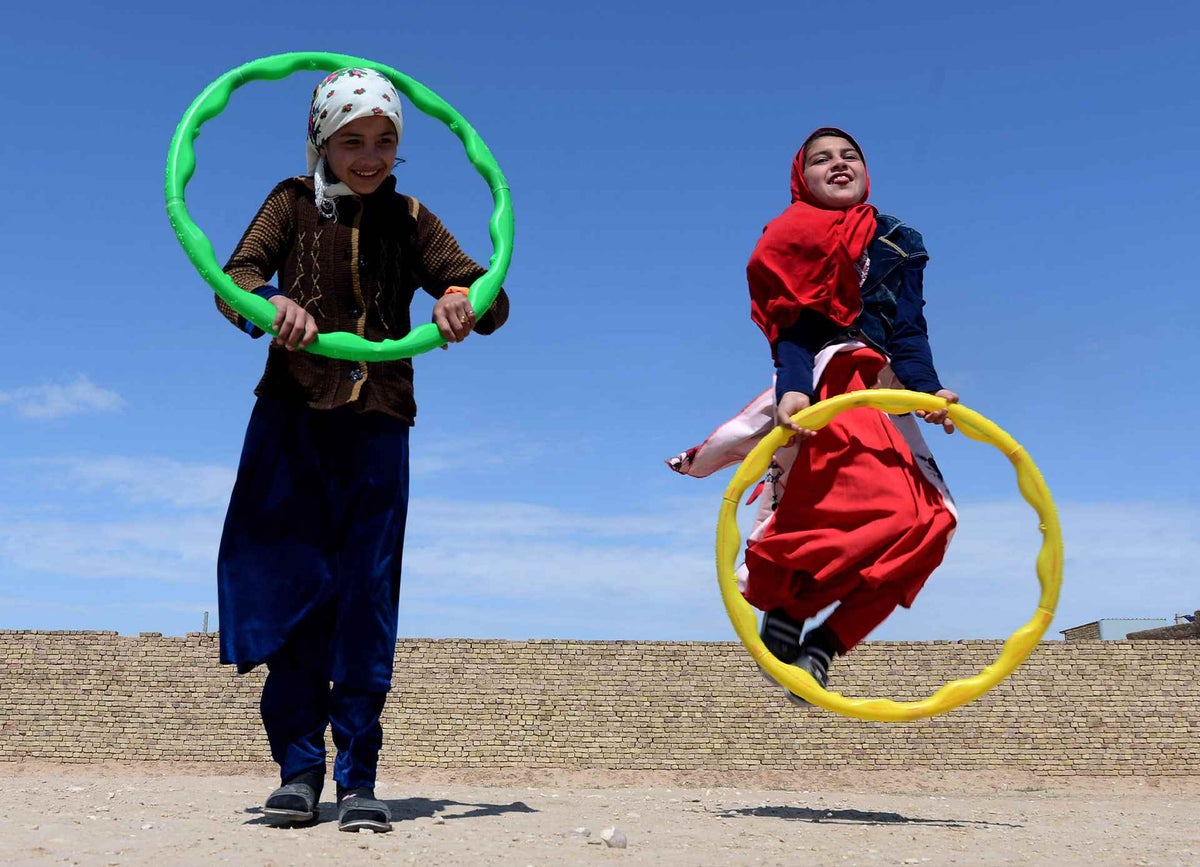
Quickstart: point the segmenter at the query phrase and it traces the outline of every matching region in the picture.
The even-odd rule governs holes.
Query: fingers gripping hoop
[[[808,673],[781,662],[766,649],[758,634],[755,611],[739,592],[734,566],[742,545],[735,517],[743,492],[763,476],[775,451],[784,444],[791,432],[777,426],[744,460],[725,491],[717,528],[716,557],[719,584],[725,607],[740,640],[760,666],[780,684],[815,705],[850,717],[875,721],[903,721],[935,716],[966,704],[987,692],[1011,673],[1030,655],[1052,621],[1061,585],[1063,554],[1061,531],[1050,492],[1031,457],[1010,435],[979,413],[930,395],[894,389],[873,389],[836,396],[808,408],[792,417],[800,426],[810,429],[822,429],[837,415],[852,408],[871,407],[890,414],[949,409],[949,417],[967,437],[996,446],[1015,467],[1019,491],[1037,513],[1043,542],[1035,564],[1042,595],[1032,618],[1009,637],[996,661],[973,677],[951,681],[922,701],[899,702],[884,698],[850,698],[822,689]]]
[[[172,139],[166,167],[165,188],[167,211],[179,241],[201,276],[235,311],[265,331],[271,332],[276,311],[269,301],[242,289],[221,270],[209,240],[188,215],[184,189],[195,172],[196,161],[193,144],[202,124],[223,112],[234,90],[253,80],[279,80],[297,71],[330,71],[351,66],[372,69],[384,75],[421,111],[443,122],[462,141],[468,158],[492,190],[494,209],[488,226],[493,247],[488,271],[471,285],[468,299],[479,316],[495,302],[511,260],[514,227],[510,192],[506,180],[490,150],[467,121],[445,101],[417,81],[388,66],[353,56],[322,52],[296,52],[261,58],[229,71],[208,86],[186,111]],[[386,361],[414,356],[446,344],[433,322],[416,327],[402,339],[374,342],[349,332],[322,333],[306,350],[322,356],[359,361]]]

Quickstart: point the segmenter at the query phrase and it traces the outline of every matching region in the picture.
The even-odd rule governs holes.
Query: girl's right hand
[[[928,423],[941,425],[947,434],[952,434],[955,430],[954,422],[948,417],[949,411],[948,408],[929,412],[917,410],[915,414],[922,418]],[[955,404],[959,402],[958,394],[948,389],[943,388],[934,393],[934,396],[945,399],[948,404]]]
[[[318,332],[315,320],[304,308],[284,295],[280,294],[267,299],[278,310],[272,327],[276,334],[271,343],[272,347],[294,350],[308,346],[316,339]]]
[[[795,432],[784,445],[791,445],[795,443],[801,443],[815,435],[816,431],[800,427],[792,420],[792,416],[801,411],[808,408],[811,404],[809,396],[800,392],[786,392],[780,399],[776,408],[776,424]]]

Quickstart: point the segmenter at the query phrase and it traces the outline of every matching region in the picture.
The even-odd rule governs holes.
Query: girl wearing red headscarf
[[[934,368],[923,313],[923,272],[928,256],[919,233],[868,205],[869,181],[862,150],[849,134],[834,128],[821,128],[808,137],[792,164],[792,205],[767,225],[747,265],[752,317],[769,340],[777,369],[774,400],[766,393],[700,445],[667,462],[678,472],[699,477],[741,459],[775,423],[793,429],[792,447],[779,450],[766,481],[771,487],[749,540],[741,576],[745,598],[764,613],[761,636],[775,657],[808,671],[824,688],[832,658],[847,653],[900,606],[908,607],[943,557],[957,521],[953,503],[912,416],[893,417],[867,407],[843,412],[821,431],[802,430],[790,417],[819,399],[872,387],[903,387],[957,401],[958,395],[942,387]],[[946,411],[916,414],[953,432]],[[804,632],[805,623],[836,602],[837,606],[820,624]]]
[[[762,534],[747,546],[745,597],[764,612],[763,640],[777,657],[807,670],[824,687],[832,657],[847,653],[899,606],[908,607],[943,557],[957,519],[931,459],[922,469],[901,428],[885,413],[867,408],[845,411],[819,432],[802,430],[790,418],[816,399],[887,384],[932,393],[956,403],[958,395],[942,387],[933,364],[923,313],[922,275],[928,258],[919,233],[868,205],[869,179],[861,148],[847,132],[823,127],[806,139],[792,165],[792,204],[765,228],[747,267],[753,319],[770,341],[776,365],[776,422],[794,430],[801,444],[790,472],[791,483]],[[840,603],[822,624],[801,637],[801,625],[834,602]],[[945,411],[924,414],[925,420],[954,431]]]

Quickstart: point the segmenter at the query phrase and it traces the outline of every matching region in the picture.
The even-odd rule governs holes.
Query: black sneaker
[[[315,771],[299,775],[275,790],[266,800],[263,810],[264,816],[274,824],[285,825],[306,823],[312,821],[317,814],[317,806],[323,784],[323,775]]]
[[[392,830],[390,812],[386,804],[376,799],[372,788],[344,789],[338,784],[338,822],[340,831],[355,831],[368,830],[378,833],[384,833]]]
[[[760,632],[760,637],[768,650],[780,661],[786,664],[793,664],[801,652],[801,641],[803,633],[804,621],[789,617],[781,607],[763,614]]]
[[[828,673],[832,660],[830,655],[823,649],[809,645],[804,645],[800,650],[799,656],[794,665],[798,668],[808,673],[822,689],[826,689],[828,682]],[[789,701],[800,706],[811,706],[807,700],[789,690],[787,694]]]

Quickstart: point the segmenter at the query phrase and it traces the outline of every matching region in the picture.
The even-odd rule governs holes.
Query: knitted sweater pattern
[[[417,287],[439,299],[450,285],[469,285],[487,270],[466,255],[438,217],[414,199],[395,192],[395,177],[389,177],[376,193],[363,197],[341,196],[336,220],[322,218],[316,210],[311,178],[289,178],[275,186],[253,219],[223,270],[244,290],[254,292],[277,275],[279,288],[314,317],[319,332],[346,331],[373,341],[403,338],[411,329],[409,308]],[[300,401],[313,408],[328,409],[350,406],[359,411],[379,411],[412,423],[416,417],[412,361],[355,362],[323,357],[306,352],[272,348],[255,394]],[[508,316],[508,297],[502,290],[490,310],[480,318],[474,330],[486,335],[502,325]],[[246,323],[219,295],[215,301],[222,314],[241,329]]]

